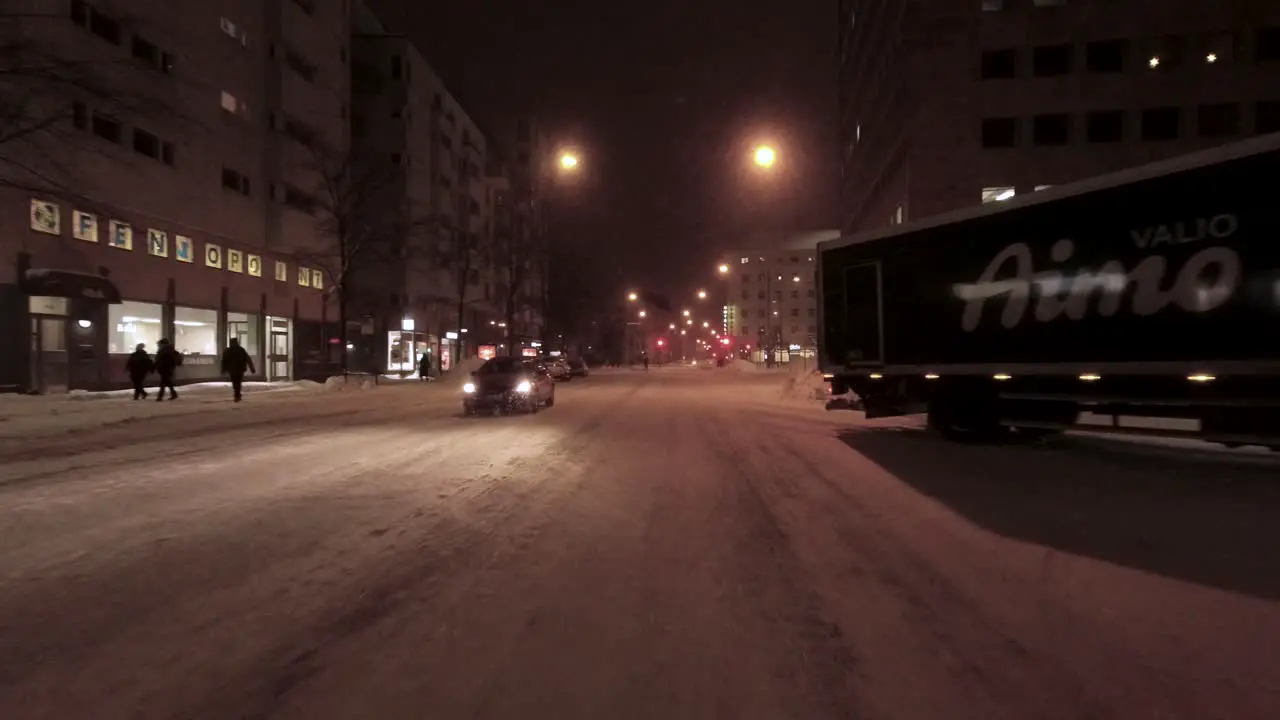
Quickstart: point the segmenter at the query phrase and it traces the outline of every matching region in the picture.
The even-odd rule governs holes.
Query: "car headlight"
[[[463,392],[469,394],[474,393],[476,389],[474,383],[467,382],[463,386]]]
[[[526,380],[520,382],[516,385],[515,390],[520,393],[527,393],[532,390],[532,386],[530,382]]]

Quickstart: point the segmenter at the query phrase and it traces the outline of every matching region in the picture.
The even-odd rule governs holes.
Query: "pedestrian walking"
[[[419,378],[421,382],[426,382],[429,380],[430,360],[430,354],[424,352],[420,359],[418,368]]]
[[[650,363],[650,359],[646,356],[645,358],[644,356],[643,362],[644,368],[646,372],[649,370]]]
[[[173,380],[176,368],[182,364],[182,357],[167,339],[161,338],[158,343],[158,348],[154,362],[154,369],[160,379],[160,387],[157,402],[163,401],[166,387],[169,391],[171,400],[176,400],[178,396],[175,389]]]
[[[234,395],[234,402],[240,402],[242,398],[242,388],[244,376],[247,370],[252,373],[256,373],[252,359],[236,338],[232,338],[229,342],[229,347],[224,351],[221,362],[221,371],[230,377]]]
[[[139,343],[127,361],[126,368],[132,382],[134,391],[133,397],[135,401],[149,397],[144,385],[147,375],[151,373],[154,368],[154,363],[150,355],[146,352],[144,343]]]

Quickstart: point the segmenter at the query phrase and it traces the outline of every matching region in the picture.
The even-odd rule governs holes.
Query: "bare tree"
[[[397,175],[392,168],[368,162],[357,152],[327,148],[319,139],[311,138],[306,143],[316,187],[313,193],[305,194],[286,189],[285,202],[308,212],[315,218],[317,232],[312,246],[294,249],[289,255],[294,261],[321,270],[326,280],[326,290],[336,302],[342,348],[348,344],[348,317],[353,303],[361,302],[359,277],[374,277],[406,265],[413,257],[411,249],[417,239],[430,235],[436,229],[437,219],[433,216],[416,216],[395,192]],[[340,367],[344,374],[348,369],[347,352],[342,352]]]
[[[132,53],[108,48],[108,44],[120,45],[124,36],[121,28],[128,19],[96,15],[84,5],[73,5],[73,14],[55,11],[65,5],[49,0],[6,0],[0,11],[0,185],[90,203],[91,188],[83,188],[75,164],[84,153],[97,153],[107,146],[92,136],[94,117],[101,119],[103,133],[111,132],[111,124],[139,117],[160,123],[177,120],[194,125],[194,120],[181,114],[172,83],[155,82],[147,73],[168,74],[174,72],[174,57],[153,46],[135,43]],[[81,43],[56,41],[74,29],[73,23],[83,26],[83,33],[98,35]]]
[[[485,237],[466,228],[468,221],[463,221],[463,227],[445,228],[437,244],[436,266],[446,272],[453,295],[451,299],[455,311],[456,329],[459,334],[457,345],[460,356],[463,345],[461,331],[464,327],[466,307],[481,299],[470,297],[471,287],[477,284],[478,274],[491,258],[492,248]]]
[[[514,352],[517,337],[516,314],[531,306],[541,290],[530,288],[531,281],[537,278],[536,274],[541,264],[541,238],[534,223],[530,222],[527,203],[512,212],[510,225],[494,232],[494,254],[495,266],[501,273],[501,288],[507,347]]]

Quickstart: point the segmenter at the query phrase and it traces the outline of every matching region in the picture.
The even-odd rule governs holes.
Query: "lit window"
[[[235,96],[225,91],[222,91],[221,96],[221,106],[226,111],[233,114],[237,113],[238,103]]]
[[[1161,63],[1161,58],[1158,56],[1153,56],[1148,59],[1148,66],[1153,69],[1158,68]]]
[[[1016,188],[1009,186],[1001,187],[987,187],[982,189],[982,203],[986,204],[1006,201],[1016,196]]]
[[[747,264],[751,261],[749,257],[743,257],[739,260],[741,264]]]
[[[1036,185],[1034,189],[1037,192],[1045,190],[1054,186],[1050,185]]]

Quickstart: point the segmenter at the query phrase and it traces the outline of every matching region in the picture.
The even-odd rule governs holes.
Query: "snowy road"
[[[396,718],[877,719],[1275,718],[1280,703],[1280,466],[1270,459],[1074,438],[1043,447],[979,448],[944,445],[904,423],[872,423],[776,398],[776,380],[721,372],[672,371],[602,375],[560,386],[557,406],[534,417],[462,419],[449,392],[433,387],[235,407],[171,417],[153,410],[135,419],[0,447],[0,718]]]

